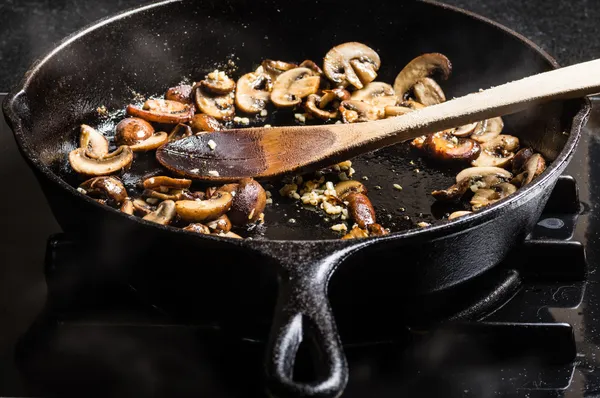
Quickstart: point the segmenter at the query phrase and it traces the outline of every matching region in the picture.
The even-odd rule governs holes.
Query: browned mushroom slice
[[[512,178],[512,174],[504,169],[496,167],[473,167],[462,170],[457,176],[455,184],[444,190],[436,190],[432,192],[432,196],[437,200],[442,201],[456,201],[460,200],[469,188],[473,191],[489,188],[498,184],[508,181]]]
[[[385,117],[391,117],[400,116],[409,113],[413,111],[413,109],[407,107],[401,106],[386,106],[384,109]]]
[[[375,224],[370,224],[366,227],[368,231],[370,236],[383,236],[389,234],[388,230],[387,230],[380,225],[381,224],[373,223]]]
[[[87,151],[83,148],[76,149],[70,152],[69,159],[70,164],[74,171],[84,175],[95,176],[99,176],[112,174],[125,168],[130,165],[133,159],[133,151],[127,146],[120,146],[116,150],[100,159],[92,158],[88,156]]]
[[[235,115],[234,98],[235,96],[233,92],[224,95],[218,96],[208,93],[201,87],[195,88],[195,99],[196,105],[200,111],[219,120],[230,120]]]
[[[182,189],[186,189],[190,187],[192,182],[191,180],[187,179],[172,178],[167,176],[158,176],[154,177],[151,177],[143,181],[143,185],[145,189],[157,189],[163,187],[167,188]]]
[[[339,199],[344,200],[345,197],[351,193],[360,193],[367,194],[367,188],[363,184],[358,181],[354,180],[349,180],[347,181],[343,181],[336,184],[335,187],[336,194]]]
[[[79,185],[79,190],[85,192],[88,196],[106,200],[111,205],[120,205],[127,197],[127,192],[122,182],[118,179],[114,177],[104,176],[99,177],[95,177],[87,180]]]
[[[270,99],[270,94],[273,84],[271,78],[266,74],[259,74],[255,72],[243,75],[238,81],[235,96],[235,105],[242,111],[246,113],[253,114],[259,113],[264,109]]]
[[[532,148],[528,147],[519,150],[515,155],[512,161],[512,169],[513,173],[517,174],[521,172],[524,168],[524,167],[527,162],[535,153]]]
[[[221,95],[227,94],[231,92],[235,89],[236,85],[234,80],[227,76],[224,71],[215,70],[207,75],[205,80],[201,80],[200,85],[209,92],[214,94]]]
[[[181,200],[176,202],[176,207],[177,213],[181,219],[191,222],[199,222],[210,221],[216,219],[227,212],[231,207],[233,199],[232,195],[226,192],[217,192],[206,200]]]
[[[173,141],[187,137],[192,135],[193,133],[191,127],[186,124],[182,124],[180,123],[175,126],[168,136],[168,141]]]
[[[206,114],[195,114],[190,123],[191,128],[194,133],[205,132],[212,132],[224,130],[224,126],[215,118]]]
[[[207,223],[207,227],[211,230],[213,230],[218,233],[226,233],[230,231],[232,227],[232,224],[230,220],[227,215],[223,215],[218,218],[218,219],[211,221]]]
[[[122,120],[117,124],[116,129],[115,140],[118,145],[134,145],[149,138],[154,134],[155,130],[153,126],[145,120],[137,117],[129,117]]]
[[[299,66],[293,63],[289,63],[282,61],[278,61],[267,59],[262,62],[261,66],[262,66],[264,72],[273,80],[277,79],[278,76],[285,72],[298,67]]]
[[[357,226],[354,226],[348,233],[341,238],[341,239],[345,240],[350,239],[356,239],[367,238],[369,235],[368,231]]]
[[[414,95],[418,102],[428,106],[439,104],[446,101],[446,97],[442,89],[435,80],[427,77],[420,80],[414,85],[413,90]]]
[[[534,178],[538,177],[546,168],[546,164],[545,160],[539,153],[535,153],[527,160],[523,167],[524,171],[517,176],[512,182],[517,184],[522,187],[532,182]]]
[[[465,125],[461,126],[453,130],[452,131],[452,135],[456,136],[457,137],[468,137],[474,132],[477,127],[479,123],[475,122],[476,123],[472,123]]]
[[[479,122],[478,125],[472,133],[470,138],[471,138],[480,143],[484,143],[498,136],[502,131],[504,127],[504,123],[501,117],[497,117],[495,118],[489,119]]]
[[[194,113],[194,110],[192,106],[175,101],[159,99],[154,99],[145,101],[142,109],[138,108],[133,105],[128,105],[126,110],[128,115],[140,118],[150,122],[169,124],[175,124],[188,122],[192,117]]]
[[[310,69],[297,67],[283,73],[275,80],[270,98],[274,105],[285,108],[294,106],[300,103],[305,97],[318,91],[320,83],[320,77],[315,75]]]
[[[328,78],[333,82],[339,85],[345,85],[350,84],[359,89],[361,89],[376,78],[381,63],[379,55],[371,48],[361,43],[355,42],[347,42],[332,48],[326,55],[324,59],[324,71]]]
[[[261,216],[266,205],[266,193],[261,184],[251,178],[245,178],[240,180],[235,192],[232,205],[228,215],[232,223],[240,226],[257,221]]]
[[[231,231],[230,231],[226,233],[214,233],[213,235],[219,236],[220,237],[224,237],[236,239],[243,239],[241,236]]]
[[[470,187],[471,183],[470,179],[463,179],[450,187],[446,189],[442,190],[435,190],[431,193],[434,198],[439,201],[450,202],[455,202],[461,199]]]
[[[239,184],[235,183],[230,183],[228,184],[223,185],[220,187],[210,187],[206,189],[206,198],[208,199],[212,197],[217,191],[230,193],[234,198],[236,194],[239,187]]]
[[[352,94],[351,99],[365,102],[371,105],[382,108],[395,106],[397,102],[397,97],[396,97],[392,86],[386,83],[380,82],[371,82],[361,89],[356,91]]]
[[[158,148],[164,144],[168,142],[168,136],[166,132],[156,132],[149,138],[134,145],[129,145],[130,149],[135,152],[144,152],[154,150]]]
[[[196,233],[209,235],[211,234],[211,230],[205,225],[200,223],[192,223],[182,229],[184,230],[194,232]]]
[[[509,183],[501,183],[489,188],[481,189],[477,190],[470,202],[472,206],[473,211],[477,211],[484,207],[488,206],[516,192],[517,188],[513,185]]]
[[[331,90],[323,90],[323,94],[320,101],[319,106],[322,110],[324,108],[333,101],[343,101],[351,99],[351,94],[347,90],[340,88],[335,88]]]
[[[419,56],[410,61],[397,76],[394,83],[394,88],[396,95],[400,100],[404,99],[410,89],[414,87],[416,83],[430,76],[439,71],[442,79],[445,80],[449,77],[452,69],[452,65],[447,57],[438,53],[428,53]]]
[[[480,145],[476,142],[467,138],[459,138],[452,136],[449,132],[445,131],[432,134],[427,137],[423,144],[423,150],[431,157],[440,160],[471,160],[477,157],[481,150]]]
[[[418,110],[426,107],[425,105],[419,102],[412,100],[403,100],[398,103],[399,106],[407,107],[414,110]]]
[[[185,104],[193,104],[192,91],[192,85],[178,85],[180,86],[173,87],[168,89],[165,95],[165,100],[176,101]]]
[[[498,136],[485,142],[481,146],[482,149],[478,157],[472,161],[472,165],[476,167],[505,167],[513,159],[515,155],[513,151],[517,150],[519,146],[519,141],[517,137],[506,135],[498,135]]]
[[[483,178],[492,176],[497,177],[503,180],[503,181],[507,181],[511,179],[513,175],[508,171],[504,169],[497,167],[471,167],[461,171],[456,178],[456,182],[458,183],[463,180],[469,180],[474,181],[483,179]]]
[[[323,72],[321,68],[314,62],[311,60],[304,60],[299,66],[299,67],[303,67],[311,69],[314,72],[319,75],[323,74]]]
[[[170,200],[167,200],[160,203],[155,211],[144,216],[143,219],[149,221],[162,225],[169,225],[176,215],[176,206],[174,201]]]
[[[370,201],[367,196],[361,193],[351,192],[344,199],[348,204],[348,210],[351,218],[357,223],[360,228],[367,228],[367,226],[376,222],[376,218],[374,209]]]
[[[457,218],[462,217],[473,213],[470,211],[457,211],[452,213],[451,213],[448,218],[448,220],[453,220]]]
[[[410,145],[419,150],[422,150],[425,142],[428,137],[429,136],[423,135],[412,140]]]
[[[306,110],[313,115],[318,118],[325,120],[333,119],[338,118],[339,114],[337,110],[328,111],[324,109],[319,108],[319,105],[321,102],[322,97],[316,94],[312,94],[308,96],[305,106]]]
[[[109,153],[109,145],[108,141],[104,136],[104,135],[88,125],[82,124],[81,127],[81,131],[80,135],[79,146],[87,151],[89,157],[94,158],[101,158],[105,156]]]
[[[344,122],[347,123],[364,122],[381,119],[385,115],[384,110],[364,102],[354,100],[342,101],[339,108]]]
[[[124,213],[129,215],[133,215],[135,210],[134,205],[133,207],[133,202],[130,198],[126,198],[120,208],[120,211]]]
[[[137,198],[132,201],[132,205],[133,205],[135,211],[140,214],[145,215],[149,214],[155,210],[153,206],[152,206],[142,199],[141,198]]]

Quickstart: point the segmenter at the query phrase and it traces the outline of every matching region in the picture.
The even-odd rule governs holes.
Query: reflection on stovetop
[[[569,177],[562,177],[542,218],[528,240],[501,265],[488,273],[437,297],[406,298],[389,293],[390,307],[363,309],[344,305],[348,293],[332,285],[330,295],[351,369],[349,385],[343,397],[440,396],[448,397],[461,396],[562,396],[562,391],[571,385],[577,361],[576,342],[572,325],[556,320],[555,312],[577,312],[586,286],[587,265],[583,245],[571,239],[581,209],[576,183]],[[122,397],[263,396],[263,366],[265,329],[249,331],[226,319],[203,317],[199,313],[182,322],[127,285],[90,270],[85,245],[61,234],[50,238],[47,252],[46,271],[49,295],[46,309],[19,342],[16,353],[19,369],[32,387],[31,395]],[[295,376],[301,379],[310,377],[308,356],[300,355]]]

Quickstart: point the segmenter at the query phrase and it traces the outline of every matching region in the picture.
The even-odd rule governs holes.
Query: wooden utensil
[[[245,177],[266,178],[293,172],[302,173],[315,170],[349,159],[358,155],[428,134],[490,118],[518,112],[532,106],[553,100],[577,98],[600,92],[600,60],[594,60],[535,75],[408,113],[404,115],[375,121],[349,124],[343,124],[236,129],[192,136],[166,144],[157,150],[156,156],[160,163],[175,173],[194,179],[228,182]],[[216,146],[207,144],[211,139]]]

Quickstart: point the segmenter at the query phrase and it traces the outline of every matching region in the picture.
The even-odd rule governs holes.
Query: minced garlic
[[[208,170],[208,175],[216,177],[220,176],[219,175],[218,171],[214,170],[210,170],[209,172]]]
[[[217,145],[216,142],[211,139],[210,139],[207,144],[211,150],[214,150],[215,149]]]
[[[347,231],[347,225],[343,223],[339,224],[337,224],[332,226],[331,229],[338,232],[343,232]]]

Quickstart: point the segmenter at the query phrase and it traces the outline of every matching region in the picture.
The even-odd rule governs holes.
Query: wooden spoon
[[[577,98],[600,92],[600,59],[538,74],[411,112],[401,116],[369,122],[310,126],[295,126],[236,129],[192,136],[163,145],[157,152],[156,156],[160,163],[175,173],[194,179],[228,182],[246,177],[262,178],[273,177],[292,172],[303,173],[316,170],[351,158],[358,155],[428,134],[490,118],[518,112],[532,106],[553,100]],[[208,146],[209,139],[217,145]]]

